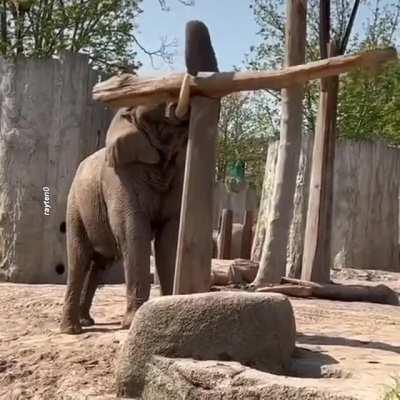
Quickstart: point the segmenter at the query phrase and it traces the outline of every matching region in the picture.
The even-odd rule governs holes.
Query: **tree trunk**
[[[302,265],[304,238],[306,223],[310,177],[312,148],[313,140],[313,135],[303,135],[302,140],[302,146],[296,182],[296,187],[294,199],[293,214],[290,230],[287,254],[286,271],[286,275],[293,278],[300,278],[302,269]]]
[[[282,102],[281,131],[276,176],[274,184],[274,193],[272,207],[267,226],[266,237],[263,247],[259,271],[254,282],[254,286],[260,286],[268,282],[272,283],[280,281],[281,277],[285,275],[287,247],[290,225],[293,208],[293,200],[295,189],[298,164],[301,146],[301,134],[304,88],[301,84],[282,91]],[[286,65],[304,64],[305,60],[306,28],[306,20],[307,4],[306,0],[288,0],[287,5],[286,49]]]
[[[251,259],[256,262],[260,261],[262,252],[263,244],[265,240],[268,217],[271,207],[271,201],[273,193],[278,149],[278,142],[274,142],[269,144],[267,153],[267,157],[265,167],[265,172],[263,181],[261,198],[259,208],[257,220],[256,230],[254,235],[254,239],[252,244]]]

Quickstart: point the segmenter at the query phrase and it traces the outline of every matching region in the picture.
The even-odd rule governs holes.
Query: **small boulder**
[[[119,357],[116,374],[118,396],[127,397],[140,397],[142,393],[148,364],[154,355],[175,358],[192,358],[198,360],[211,360],[236,361],[244,365],[264,371],[275,373],[280,373],[287,370],[295,345],[295,336],[296,332],[294,314],[290,303],[284,295],[276,294],[225,292],[192,295],[166,296],[148,301],[137,311]]]

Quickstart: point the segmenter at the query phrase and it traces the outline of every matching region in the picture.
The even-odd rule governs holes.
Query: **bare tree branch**
[[[147,49],[140,42],[135,36],[132,36],[132,39],[140,49],[142,51],[149,57],[152,67],[155,68],[154,61],[154,56],[161,57],[167,64],[172,64],[175,52],[169,52],[167,48],[176,48],[177,44],[175,39],[171,42],[168,43],[166,37],[161,37],[161,43],[160,47],[156,50],[151,51]]]
[[[170,11],[170,8],[167,3],[167,0],[158,0],[159,3],[162,10],[165,11]],[[195,4],[195,0],[176,0],[180,3],[186,6],[192,6]]]

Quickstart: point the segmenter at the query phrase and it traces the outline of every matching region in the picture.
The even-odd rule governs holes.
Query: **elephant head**
[[[143,105],[131,108],[122,108],[116,113],[107,133],[106,140],[106,163],[110,166],[115,168],[133,162],[139,162],[149,164],[157,164],[168,161],[174,156],[185,143],[187,139],[188,123],[187,118],[179,119],[174,115],[172,104],[163,103],[156,105]]]
[[[142,105],[132,108],[123,108],[117,112],[108,130],[106,138],[106,163],[113,168],[132,162],[138,162],[150,164],[168,163],[172,158],[186,142],[189,124],[189,94],[187,93],[185,105],[179,104],[179,110],[176,110],[176,102],[165,102],[153,105]],[[186,38],[185,59],[188,73],[195,76],[200,71],[218,71],[217,62],[207,27],[201,21],[189,21],[186,26]]]

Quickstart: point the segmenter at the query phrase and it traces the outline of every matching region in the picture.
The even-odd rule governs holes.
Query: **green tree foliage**
[[[89,54],[91,62],[97,67],[126,67],[130,66],[134,69],[139,66],[132,63],[136,54],[134,50],[135,38],[133,34],[136,28],[135,19],[141,11],[137,0],[2,0],[1,11],[3,21],[2,25],[1,50],[2,54],[9,57],[20,55],[27,57],[48,57],[59,53],[64,50]]]
[[[143,0],[0,0],[0,54],[7,57],[23,56],[28,57],[50,57],[64,51],[87,53],[93,66],[105,70],[113,71],[122,69],[132,71],[138,68],[141,64],[135,62],[137,51],[143,51],[150,56],[159,56],[171,61],[170,44],[166,40],[162,41],[160,48],[150,52],[142,46],[135,36],[137,28],[136,21],[139,14],[143,12],[140,6]],[[166,12],[169,8],[167,0],[158,0],[160,5]],[[191,5],[194,1],[177,0],[180,4]]]
[[[339,100],[339,108],[340,112],[338,122],[340,136],[357,140],[380,140],[391,144],[400,145],[400,65],[397,61],[384,67],[376,73],[360,72],[350,74],[341,78],[341,88]],[[395,46],[400,44],[400,3],[393,3],[377,1],[366,24],[366,36],[356,44],[359,50],[370,49],[383,46]]]
[[[259,193],[261,192],[262,182],[267,148],[269,140],[277,136],[277,132],[273,128],[267,108],[264,103],[265,97],[259,97],[253,93],[237,93],[223,98],[222,100],[219,124],[218,151],[218,156],[216,170],[216,179],[224,181],[227,175],[227,168],[230,163],[240,160],[244,161],[246,166],[246,180],[256,188]]]
[[[366,73],[351,74],[342,80],[342,86],[339,99],[340,113],[338,118],[339,136],[357,140],[380,140],[392,144],[400,145],[400,65],[396,63],[388,66],[378,73],[373,75]]]
[[[217,176],[220,180],[225,178],[227,164],[232,161],[242,159],[247,161],[247,179],[260,190],[264,171],[265,154],[268,140],[279,136],[280,108],[280,91],[265,90],[243,96],[231,96],[223,99],[220,124],[219,155],[217,170]],[[392,144],[400,144],[400,64],[396,63],[386,67],[377,73],[357,72],[341,77],[338,111],[338,136],[360,140],[373,139],[385,140]],[[255,70],[268,70],[280,68],[283,64],[285,48],[285,0],[250,0],[250,7],[253,11],[255,20],[259,28],[258,33],[259,43],[251,47],[249,53],[245,55],[245,64],[247,68]],[[362,0],[347,48],[348,53],[385,46],[395,46],[400,44],[400,2],[396,0]],[[306,57],[307,62],[320,59],[319,40],[319,0],[308,0],[308,23]],[[331,35],[339,44],[343,40],[354,2],[350,0],[332,1],[331,28]],[[304,133],[311,133],[315,131],[316,114],[318,105],[319,82],[309,82],[306,86],[304,105]]]
[[[398,64],[387,67],[375,77],[370,74],[358,72],[342,77],[341,82],[338,115],[338,131],[340,136],[360,139],[373,138],[383,138],[396,143],[400,140],[400,126],[397,114],[392,112],[398,104],[399,68]],[[388,0],[362,0],[347,51],[352,52],[386,46],[399,46],[400,22],[400,2]],[[259,27],[259,44],[251,48],[246,57],[246,63],[252,70],[278,68],[283,64],[284,48],[285,16],[284,0],[251,0],[250,6],[253,10],[256,21]],[[320,58],[318,17],[319,9],[319,0],[308,0],[308,23],[306,61],[312,61]],[[332,18],[331,35],[340,43],[343,39],[353,4],[351,0],[332,1]],[[318,82],[312,82],[307,85],[304,106],[305,113],[304,128],[307,133],[314,133],[316,113],[318,102]],[[270,92],[268,105],[270,114],[279,114],[280,92]],[[376,98],[371,98],[372,92]]]

